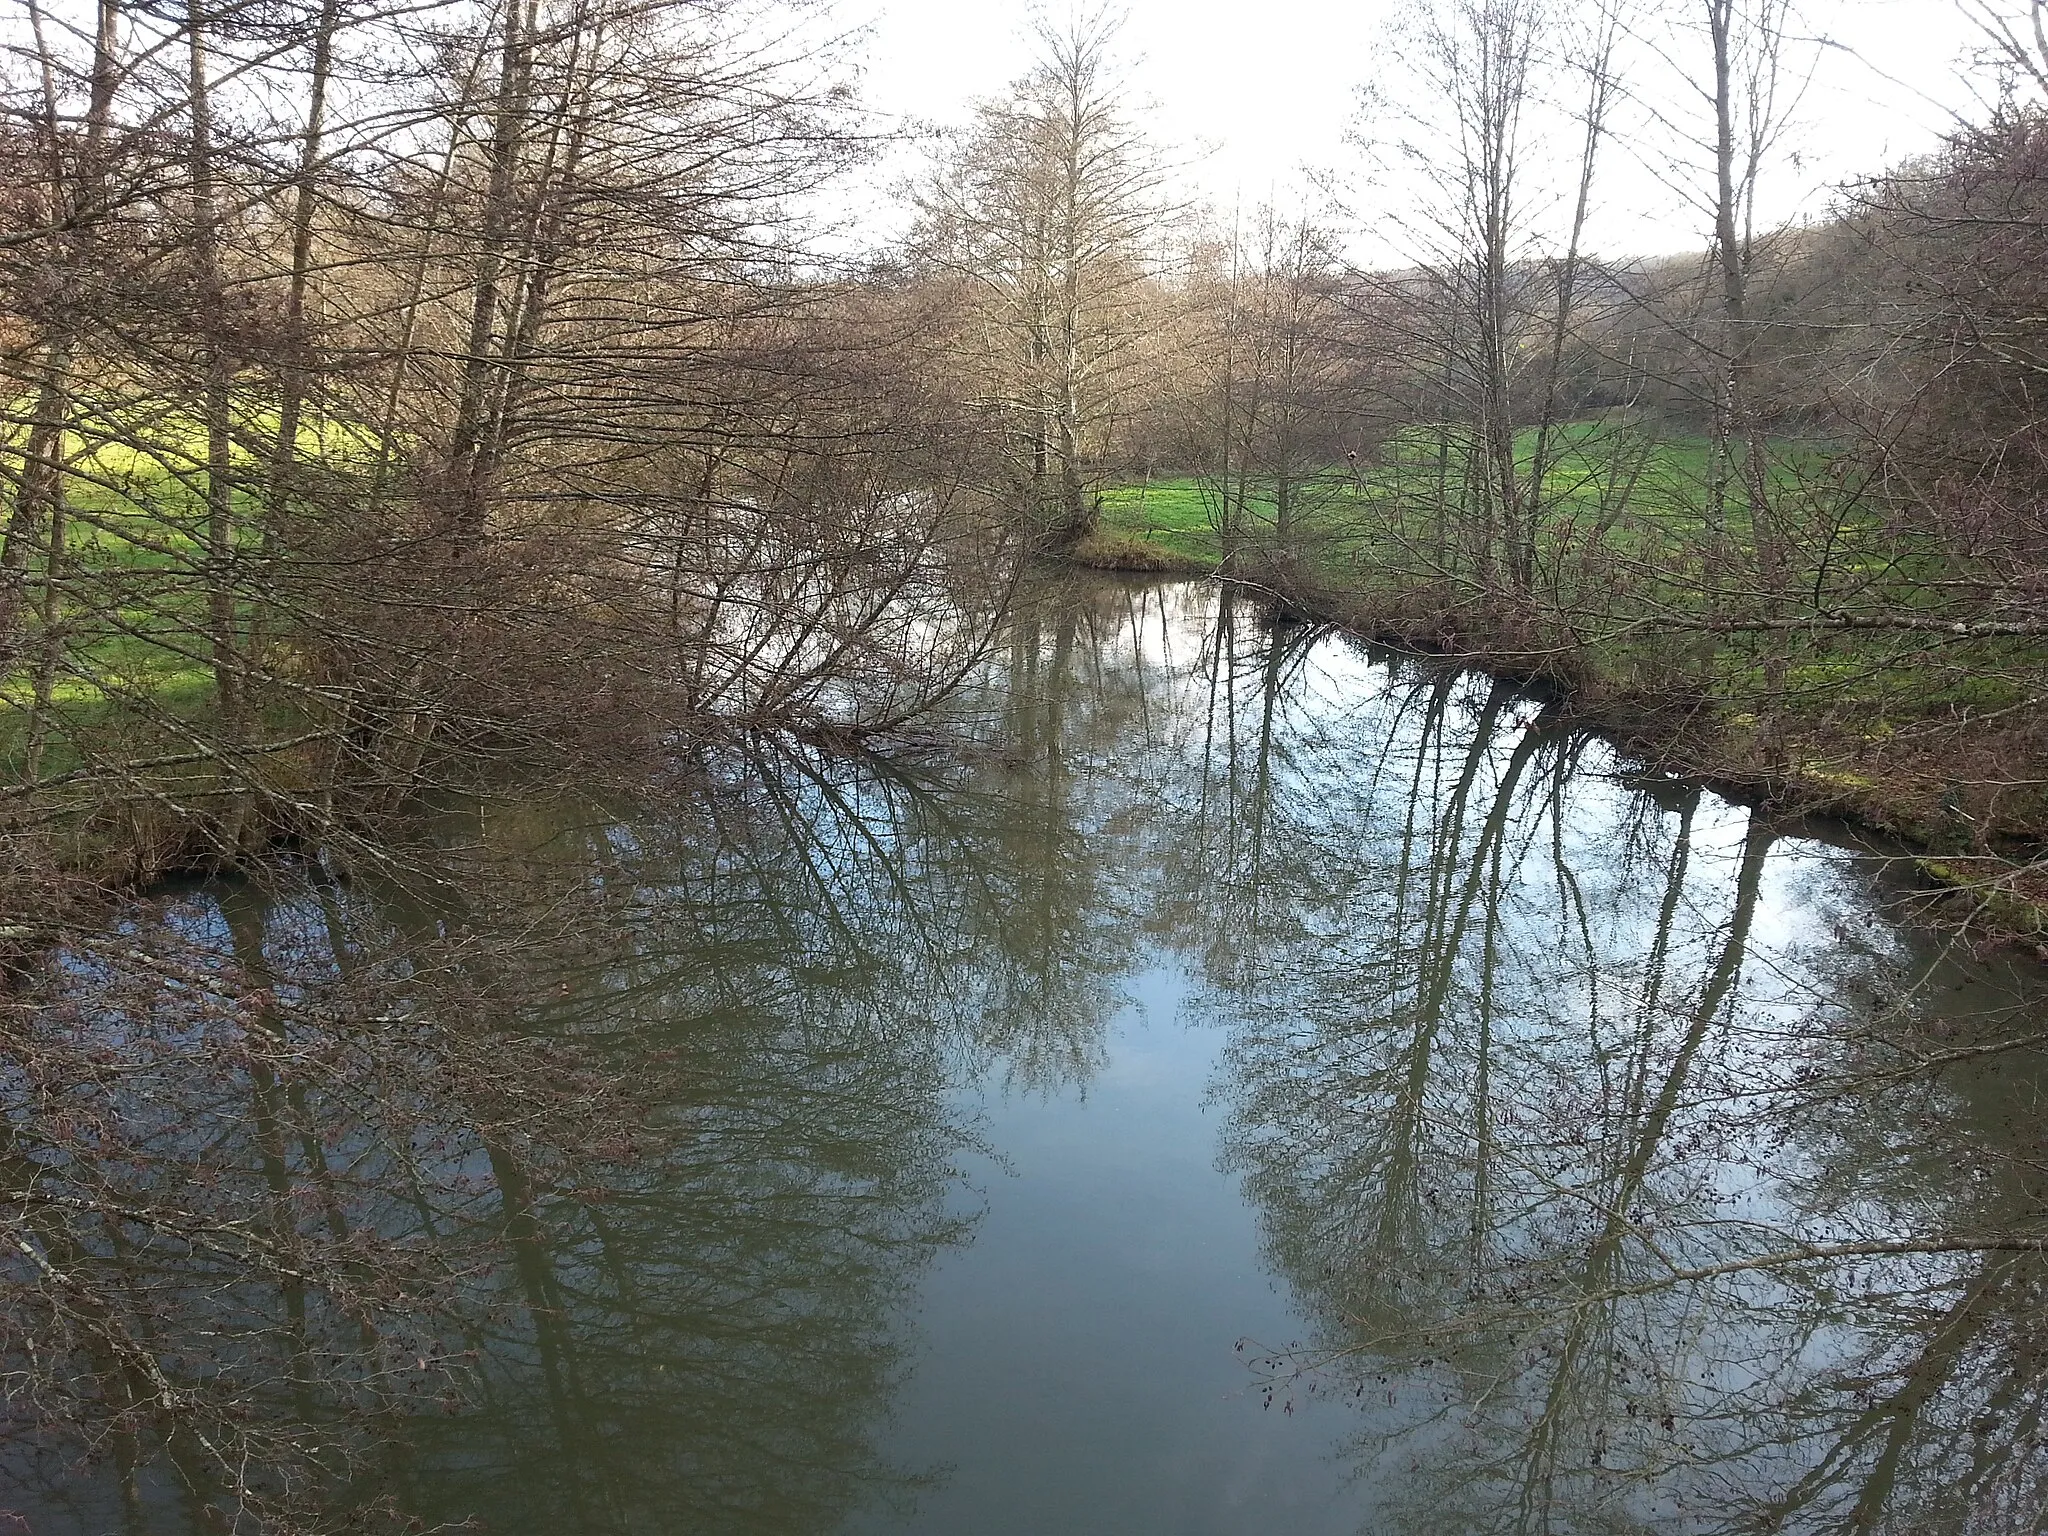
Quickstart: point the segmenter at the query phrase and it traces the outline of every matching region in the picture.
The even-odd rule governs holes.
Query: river
[[[1632,768],[1539,696],[1265,614],[1209,585],[1098,579],[1035,595],[988,676],[952,703],[937,748],[889,764],[721,748],[630,803],[499,805],[450,815],[414,879],[298,873],[170,891],[69,953],[46,984],[40,1067],[9,1069],[14,1102],[119,1146],[88,1170],[78,1132],[17,1155],[74,1202],[16,1207],[44,1267],[10,1271],[4,1357],[17,1390],[0,1503],[41,1534],[311,1528],[390,1512],[498,1532],[767,1536],[1337,1536],[1341,1533],[2035,1531],[2044,1517],[2040,972],[1920,925],[1897,863],[1837,829],[1786,823]],[[133,1347],[217,1418],[171,1434]],[[41,1380],[55,1336],[76,1337],[72,1364]],[[214,1213],[167,1236],[167,1208]]]

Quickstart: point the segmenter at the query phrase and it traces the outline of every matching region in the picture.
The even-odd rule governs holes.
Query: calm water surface
[[[1645,781],[1535,697],[1262,617],[1205,586],[1093,583],[1048,596],[1021,621],[993,677],[958,706],[972,749],[901,768],[734,754],[631,812],[499,811],[454,836],[438,895],[332,886],[194,890],[137,924],[309,990],[406,951],[408,987],[462,973],[468,1005],[535,1038],[594,1039],[642,1097],[587,1167],[557,1167],[430,1105],[405,1122],[330,1093],[222,1076],[180,1120],[256,1190],[465,1257],[447,1328],[466,1350],[455,1397],[423,1383],[358,1475],[430,1523],[474,1520],[493,1532],[1248,1536],[1253,1533],[2036,1531],[2044,1515],[2040,978],[1899,921],[1904,891],[1878,856],[1674,783]],[[180,1486],[177,1457],[89,1472],[66,1447],[18,1446],[0,1461],[0,1500],[37,1532],[204,1530],[207,1493]],[[415,956],[456,932],[520,939],[430,971]],[[287,1423],[306,1403],[279,1389],[269,1408]]]

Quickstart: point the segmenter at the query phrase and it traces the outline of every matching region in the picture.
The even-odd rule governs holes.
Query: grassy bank
[[[50,564],[47,547],[39,547],[26,572],[38,623],[28,648],[32,655],[56,644],[50,703],[68,719],[86,724],[146,698],[183,712],[210,696],[213,685],[208,628],[210,571],[207,441],[201,424],[146,401],[97,403],[87,414],[95,435],[67,434],[61,449],[64,538],[51,626],[44,627],[45,579]],[[227,492],[229,550],[237,564],[258,557],[273,510],[259,488],[268,473],[263,462],[279,430],[275,409],[255,402],[238,403],[230,463],[238,483]],[[297,449],[302,465],[357,471],[371,462],[365,434],[339,423],[324,421],[300,427]],[[24,711],[33,695],[40,656],[0,678],[0,703]],[[17,426],[10,443],[18,452],[25,432]],[[0,724],[0,755],[12,749]],[[237,605],[240,623],[249,616],[246,602]]]
[[[258,401],[236,401],[226,503],[226,560],[218,560],[205,431],[195,419],[156,400],[74,397],[76,426],[61,440],[55,551],[47,506],[24,570],[13,664],[0,674],[0,963],[71,914],[168,875],[210,869],[289,839],[316,816],[329,747],[308,717],[286,620],[273,602],[259,643],[257,614],[276,524],[303,515],[297,506],[275,503],[266,489],[278,426],[276,411]],[[324,418],[299,430],[299,469],[311,475],[358,470],[370,461],[360,435]],[[244,697],[231,727],[220,720],[214,631],[222,603]],[[18,458],[26,451],[25,406],[18,406],[7,444]]]
[[[1528,591],[1504,594],[1496,574],[1477,570],[1446,507],[1466,470],[1421,431],[1393,441],[1372,466],[1328,473],[1294,489],[1291,536],[1281,542],[1271,494],[1187,477],[1129,481],[1103,493],[1100,531],[1076,552],[1080,564],[1228,576],[1314,617],[1560,689],[1577,715],[1649,763],[1787,813],[1831,815],[1903,840],[1916,851],[1927,883],[1951,890],[1971,923],[2038,946],[2048,945],[2048,770],[2033,732],[2034,700],[2048,694],[2048,648],[2039,639],[1938,633],[1953,576],[1934,553],[1902,541],[1848,491],[1820,448],[1774,444],[1770,464],[1777,565],[1770,572],[1783,598],[1752,599],[1757,569],[1715,552],[1754,547],[1747,508],[1737,508],[1711,531],[1709,445],[1582,426],[1549,447],[1537,575]],[[1838,628],[1841,614],[1928,616],[1920,628]],[[1518,445],[1528,474],[1537,446],[1527,433]]]

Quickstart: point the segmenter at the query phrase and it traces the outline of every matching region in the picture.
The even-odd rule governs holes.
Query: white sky
[[[1132,72],[1138,95],[1151,100],[1156,137],[1182,153],[1213,145],[1190,172],[1198,192],[1219,207],[1253,206],[1278,192],[1283,203],[1302,166],[1343,169],[1358,158],[1343,138],[1354,115],[1354,92],[1376,72],[1376,42],[1396,0],[1130,0],[1123,49],[1139,61]],[[1780,183],[1774,219],[1811,205],[1815,190],[1924,149],[1971,95],[1958,67],[1972,35],[1954,0],[1804,0],[1804,19],[1814,34],[1840,45],[1823,51],[1818,74],[1801,110],[1799,185]],[[1029,62],[1029,0],[842,0],[841,19],[872,24],[864,85],[869,106],[887,115],[958,124],[974,97],[996,93]],[[1608,209],[1601,242],[1646,252],[1697,247],[1691,216],[1642,192],[1623,175],[1609,195],[1628,206]],[[1637,87],[1656,94],[1654,80]]]

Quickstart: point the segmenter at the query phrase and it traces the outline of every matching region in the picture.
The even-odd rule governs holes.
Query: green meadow
[[[2020,704],[2027,642],[1988,640],[1936,650],[1916,637],[1867,633],[1737,635],[1710,642],[1657,620],[1682,620],[1703,606],[1710,444],[1702,437],[1660,437],[1625,426],[1575,424],[1551,435],[1544,478],[1547,515],[1537,541],[1546,599],[1570,618],[1577,657],[1593,677],[1625,687],[1657,688],[1688,672],[1725,704],[1739,727],[1747,702],[1768,691],[1789,712],[1824,711],[1866,739],[1883,739],[1913,720],[1984,715]],[[1389,610],[1442,582],[1445,520],[1435,509],[1458,506],[1468,457],[1427,429],[1411,429],[1388,441],[1370,466],[1316,475],[1295,491],[1291,556],[1305,581],[1357,611]],[[1895,612],[1932,611],[1945,566],[1932,551],[1904,546],[1842,490],[1825,446],[1782,440],[1769,447],[1768,470],[1787,534],[1788,586],[1819,612],[1877,605]],[[1078,551],[1083,563],[1214,572],[1223,564],[1224,495],[1214,479],[1175,477],[1127,481],[1102,492],[1100,531]],[[1272,498],[1254,485],[1243,499],[1238,533],[1253,556],[1270,546],[1276,516]],[[1730,499],[1726,537],[1738,549],[1749,543],[1748,513],[1738,494]],[[1525,430],[1516,441],[1522,474],[1534,473],[1537,435]]]
[[[51,695],[59,739],[143,705],[172,719],[203,714],[214,687],[206,630],[204,433],[186,417],[109,408],[95,424],[98,440],[67,443],[69,531],[61,619],[62,656]],[[1548,598],[1586,620],[1574,640],[1598,677],[1652,688],[1678,665],[1699,673],[1700,639],[1664,636],[1634,623],[1646,611],[1681,616],[1699,605],[1710,444],[1703,438],[1659,436],[1632,423],[1576,423],[1551,435],[1544,477],[1548,511],[1538,547]],[[1426,427],[1398,433],[1366,465],[1318,474],[1296,488],[1292,559],[1310,585],[1351,599],[1359,610],[1397,603],[1442,580],[1445,523],[1435,509],[1460,504],[1469,456]],[[1749,636],[1713,645],[1709,689],[1737,706],[1769,684],[1795,708],[1803,696],[1832,708],[1853,700],[1864,732],[1880,736],[1930,712],[1984,713],[2018,704],[2017,643],[1951,647],[1939,665],[1896,637],[1831,635],[1764,645]],[[1825,449],[1784,441],[1771,446],[1770,475],[1804,533],[1792,550],[1798,583],[1824,599],[1878,600],[1895,608],[1926,605],[1932,559],[1884,542],[1862,514],[1839,510]],[[1150,571],[1213,572],[1223,564],[1224,495],[1215,481],[1186,476],[1133,479],[1101,491],[1099,531],[1076,552],[1083,562]],[[24,663],[0,682],[0,758],[18,754],[41,648],[34,633]],[[361,468],[369,452],[367,435],[330,422],[302,428],[300,453],[336,469]],[[1245,492],[1238,530],[1252,554],[1270,546],[1276,508],[1255,484]],[[236,549],[248,552],[259,537],[263,510],[255,494],[233,492]],[[252,409],[235,422],[237,441],[263,448],[275,431],[275,415]],[[1526,431],[1517,440],[1523,474],[1533,473],[1538,439]],[[246,447],[234,459],[253,484],[261,468]],[[1727,534],[1739,545],[1747,531],[1736,509]]]
[[[46,772],[64,768],[64,739],[144,706],[159,717],[199,719],[209,706],[215,687],[206,628],[207,568],[206,442],[203,427],[186,416],[110,404],[89,415],[91,435],[71,434],[64,443],[65,543],[57,621],[60,652],[49,695],[56,728]],[[44,630],[32,625],[21,663],[0,680],[0,760],[20,754],[44,652]],[[300,455],[332,465],[366,461],[363,435],[328,421],[300,428]],[[278,424],[274,411],[256,410],[238,415],[231,461],[239,478],[252,483]],[[247,554],[259,546],[264,508],[259,494],[239,485],[230,494],[235,550]],[[41,614],[45,551],[28,567],[30,610]],[[26,434],[18,409],[8,443],[18,454]]]
[[[1690,547],[1703,527],[1711,444],[1704,438],[1656,438],[1595,424],[1571,424],[1550,435],[1543,483],[1549,511],[1547,536],[1554,545],[1594,530],[1621,548],[1647,553],[1662,533],[1674,546]],[[1355,563],[1386,555],[1388,538],[1425,538],[1429,509],[1457,501],[1470,456],[1424,429],[1411,429],[1389,440],[1370,466],[1312,476],[1295,490],[1295,520],[1306,554],[1326,561]],[[1112,542],[1147,545],[1179,561],[1213,567],[1221,560],[1225,493],[1214,479],[1177,477],[1121,482],[1100,493],[1101,533]],[[1782,443],[1772,448],[1771,473],[1782,490],[1793,491],[1825,467],[1825,453],[1809,445]],[[1254,538],[1277,519],[1272,494],[1254,482],[1243,497],[1243,531]],[[1539,445],[1535,431],[1518,435],[1517,453],[1523,475],[1533,474]],[[1743,513],[1734,510],[1730,533],[1742,534]]]

